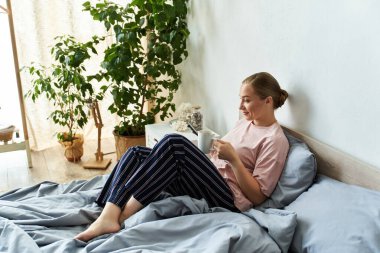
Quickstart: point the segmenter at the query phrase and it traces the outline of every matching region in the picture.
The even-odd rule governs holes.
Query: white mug
[[[199,131],[198,132],[198,148],[203,152],[206,154],[208,154],[209,153],[214,140],[218,138],[220,136],[215,135],[212,131],[208,130],[201,130]]]

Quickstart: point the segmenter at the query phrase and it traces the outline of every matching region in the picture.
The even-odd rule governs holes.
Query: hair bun
[[[288,92],[282,89],[280,91],[279,103],[279,107],[281,107],[285,102],[288,97]]]

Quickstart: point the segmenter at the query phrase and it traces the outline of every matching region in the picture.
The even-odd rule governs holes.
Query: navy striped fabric
[[[234,204],[234,200],[232,192],[227,184],[209,158],[190,141],[181,135],[175,134],[168,134],[159,142],[152,149],[138,146],[130,148],[121,158],[110,175],[96,202],[103,207],[106,202],[111,202],[123,208],[129,198],[133,195],[135,199],[145,206],[155,200],[162,191],[166,191],[175,196],[189,195],[191,197],[199,199],[205,198],[210,207],[223,207],[233,211],[238,211]]]

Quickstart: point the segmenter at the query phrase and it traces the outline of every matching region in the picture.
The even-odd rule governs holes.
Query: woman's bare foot
[[[121,227],[120,224],[113,219],[111,220],[100,217],[85,230],[74,238],[82,241],[88,241],[96,237],[104,234],[113,233],[120,231]]]

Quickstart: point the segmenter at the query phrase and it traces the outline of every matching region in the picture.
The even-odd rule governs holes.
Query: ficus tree
[[[187,0],[134,0],[123,6],[107,1],[103,1],[93,5],[89,2],[83,3],[84,9],[90,13],[93,19],[103,23],[114,42],[106,48],[100,71],[91,77],[105,83],[101,88],[104,93],[111,92],[114,101],[108,108],[110,112],[118,115],[121,120],[115,127],[115,132],[120,135],[129,136],[136,136],[145,134],[145,125],[154,122],[155,116],[159,115],[162,120],[170,116],[175,109],[175,105],[172,101],[174,94],[178,89],[181,82],[181,75],[177,67],[188,55],[186,47],[186,41],[189,35],[187,24]],[[145,106],[148,101],[150,106]]]
[[[52,104],[52,111],[49,117],[56,124],[65,127],[67,131],[65,134],[61,133],[57,133],[58,139],[62,141],[73,141],[77,130],[84,127],[88,120],[87,109],[87,100],[93,96],[94,90],[92,85],[84,73],[86,69],[84,65],[85,61],[97,52],[94,46],[102,39],[95,36],[91,41],[84,43],[77,42],[73,36],[64,35],[55,38],[55,45],[51,47],[51,55],[54,61],[52,65],[48,66],[44,66],[33,64],[24,68],[32,76],[32,87],[24,96],[29,97],[35,102],[41,96],[46,97]]]

